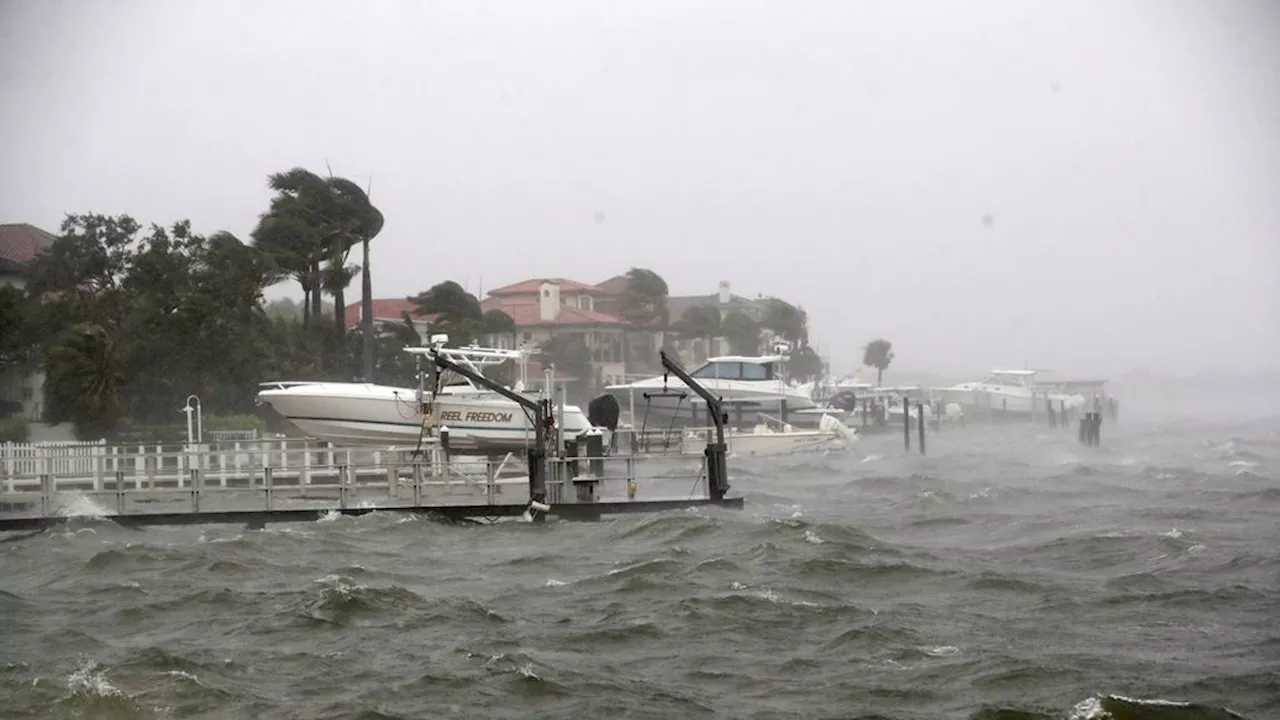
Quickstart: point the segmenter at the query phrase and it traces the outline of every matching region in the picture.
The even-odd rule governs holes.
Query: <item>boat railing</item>
[[[758,422],[764,424],[771,430],[778,432],[785,431],[790,425],[778,417],[767,413],[759,412],[756,415]]]
[[[611,453],[617,455],[633,454],[654,455],[678,455],[686,452],[686,438],[695,433],[701,438],[704,428],[695,428],[690,426],[637,428],[624,426],[617,429],[611,442]]]

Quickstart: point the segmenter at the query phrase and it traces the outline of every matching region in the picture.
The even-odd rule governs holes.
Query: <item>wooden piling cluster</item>
[[[924,412],[925,402],[916,402],[917,414],[916,422],[919,450],[921,455],[926,455],[926,422]],[[911,404],[910,399],[904,396],[902,400],[903,412],[903,424],[904,452],[911,453],[911,434],[912,422],[910,414]]]
[[[1100,438],[1102,419],[1102,412],[1086,412],[1080,420],[1078,433],[1080,443],[1089,446],[1095,447],[1100,445]]]

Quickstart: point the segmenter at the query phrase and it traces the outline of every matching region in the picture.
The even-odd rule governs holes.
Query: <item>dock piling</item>
[[[910,453],[911,448],[911,421],[909,412],[910,404],[908,399],[904,396],[902,399],[903,417],[903,428],[904,452]]]
[[[920,453],[922,456],[926,455],[926,420],[924,412],[925,406],[924,402],[917,402],[917,417],[918,429],[917,429]]]
[[[588,469],[591,475],[598,477],[604,476],[604,435],[599,429],[591,429],[586,434],[586,453],[588,460]]]
[[[566,465],[570,479],[572,479],[579,475],[579,440],[575,437],[567,438],[564,444],[564,452],[565,456],[568,461]]]
[[[1081,444],[1095,447],[1100,445],[1100,432],[1102,417],[1101,412],[1086,412],[1081,418],[1079,422],[1079,440]]]

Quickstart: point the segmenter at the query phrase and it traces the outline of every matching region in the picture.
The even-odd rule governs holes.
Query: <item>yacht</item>
[[[781,414],[784,402],[787,412],[814,408],[813,383],[794,385],[787,382],[783,368],[787,355],[780,353],[763,356],[720,356],[710,358],[690,371],[690,376],[720,398],[731,418],[740,413],[753,417],[760,412]],[[631,383],[606,386],[606,392],[616,398],[623,409],[629,411],[633,426],[655,428],[705,423],[705,406],[698,399],[696,394],[677,378],[660,375]],[[779,344],[774,350],[786,350],[785,344]]]
[[[936,390],[937,395],[945,402],[958,404],[965,410],[989,411],[1026,414],[1045,411],[1047,401],[1052,402],[1054,407],[1078,408],[1084,405],[1085,399],[1082,395],[1066,393],[1049,388],[1036,386],[1037,371],[1028,369],[1020,370],[994,369],[981,381],[964,383]]]
[[[329,441],[339,445],[414,445],[430,431],[448,427],[450,448],[461,452],[498,453],[522,450],[534,441],[532,420],[518,404],[453,372],[441,372],[436,389],[418,389],[362,383],[289,381],[262,383],[256,400],[286,434]],[[522,376],[512,389],[524,393],[527,351],[471,347],[459,348],[438,347],[437,351],[460,365],[481,373],[483,367],[514,360]],[[577,435],[592,427],[585,414],[578,406],[566,405],[556,411],[556,422],[565,436]],[[428,348],[405,348],[408,352],[423,355]]]

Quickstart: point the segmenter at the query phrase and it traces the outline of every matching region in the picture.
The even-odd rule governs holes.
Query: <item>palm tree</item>
[[[368,193],[350,181],[339,177],[330,177],[328,182],[336,196],[345,239],[345,246],[348,250],[358,241],[362,246],[362,263],[360,267],[362,278],[361,324],[364,335],[363,354],[363,368],[366,380],[373,382],[375,341],[372,330],[373,314],[373,299],[371,275],[370,243],[381,231],[384,225],[384,216],[370,201]],[[345,306],[338,300],[334,311],[344,313],[340,328],[345,326]]]
[[[884,339],[875,339],[864,347],[863,365],[877,369],[877,386],[881,386],[883,372],[889,367],[894,357],[892,350],[892,343]]]
[[[268,186],[277,193],[263,219],[264,223],[269,218],[287,223],[286,227],[299,233],[289,250],[299,255],[293,261],[304,266],[303,272],[307,279],[303,291],[308,294],[309,308],[308,313],[311,318],[318,318],[321,310],[323,283],[321,264],[330,256],[330,243],[338,233],[330,218],[333,209],[331,194],[325,180],[304,168],[297,167],[284,172],[274,173],[268,177]]]
[[[252,233],[255,246],[267,258],[273,269],[273,280],[291,276],[300,284],[304,294],[302,319],[304,326],[310,326],[312,317],[313,295],[318,295],[320,289],[312,272],[313,260],[321,247],[313,227],[305,222],[287,207],[277,207],[261,216],[258,224]]]
[[[334,297],[335,333],[335,338],[341,348],[345,342],[346,313],[345,296],[345,290],[359,268],[355,266],[342,264],[340,255],[335,254],[330,260],[323,274],[322,288]]]
[[[106,330],[100,325],[83,323],[72,326],[52,345],[46,349],[44,364],[46,371],[45,395],[47,421],[54,423],[69,421],[74,423],[77,436],[83,439],[95,439],[103,437],[114,428],[121,415],[119,390],[125,379],[120,351]]]
[[[348,252],[357,242],[363,245],[364,261],[361,267],[363,286],[364,369],[367,379],[372,379],[372,351],[375,341],[372,331],[372,292],[369,262],[369,242],[383,229],[383,215],[370,202],[366,193],[356,184],[344,178],[331,176],[323,178],[303,168],[293,169],[269,176],[269,185],[277,194],[254,233],[255,241],[274,262],[280,273],[295,276],[303,287],[306,303],[304,323],[321,314],[323,292],[328,291],[335,299],[335,337],[338,349],[345,346],[345,290],[356,269],[347,265]]]

